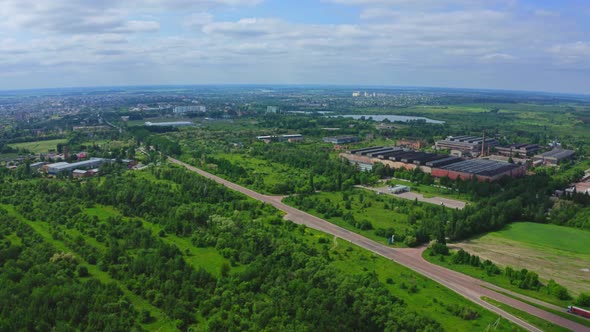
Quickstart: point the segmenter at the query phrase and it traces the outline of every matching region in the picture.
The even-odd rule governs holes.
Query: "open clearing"
[[[462,209],[466,206],[466,202],[448,198],[440,197],[425,197],[423,194],[411,192],[407,192],[398,194],[393,194],[390,192],[388,187],[380,187],[372,188],[374,187],[357,186],[357,187],[365,189],[374,191],[379,194],[384,194],[413,201],[415,200],[436,205],[442,205],[449,208],[456,209]]]
[[[537,272],[542,279],[546,280],[553,279],[567,288],[575,295],[581,292],[590,292],[590,245],[590,232],[572,228],[546,224],[539,224],[527,222],[519,222],[510,225],[502,231],[492,232],[481,237],[462,242],[455,245],[473,254],[477,254],[482,258],[491,260],[500,265],[518,268],[525,268]]]
[[[38,153],[47,152],[50,150],[56,150],[57,144],[62,143],[66,143],[67,139],[54,139],[56,140],[35,141],[10,144],[11,147],[16,148],[23,148],[28,150],[33,153]]]

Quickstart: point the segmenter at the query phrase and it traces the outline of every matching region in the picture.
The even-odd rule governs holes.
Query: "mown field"
[[[590,232],[572,228],[548,224],[541,224],[526,222],[518,222],[510,225],[503,230],[489,233],[483,236],[453,245],[503,266],[512,266],[518,268],[526,268],[537,272],[542,279],[546,280],[553,279],[576,294],[580,292],[590,292]]]
[[[11,147],[16,148],[22,149],[26,149],[34,153],[38,153],[47,152],[51,150],[56,150],[58,144],[62,143],[66,143],[67,139],[57,139],[55,140],[35,141],[18,143],[10,144]]]

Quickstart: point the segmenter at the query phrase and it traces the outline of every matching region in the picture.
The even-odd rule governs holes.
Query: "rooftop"
[[[576,152],[572,150],[567,150],[559,148],[556,148],[552,150],[544,153],[537,155],[544,158],[549,158],[562,159],[570,157]]]
[[[503,162],[489,160],[479,159],[473,159],[471,160],[467,160],[440,167],[442,169],[458,172],[469,173],[477,175],[488,176],[492,176],[497,175],[516,168],[521,167],[514,164]]]

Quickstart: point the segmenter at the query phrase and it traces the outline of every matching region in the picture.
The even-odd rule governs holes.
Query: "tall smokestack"
[[[482,158],[485,154],[485,130],[483,130],[483,138],[482,145],[481,156]]]

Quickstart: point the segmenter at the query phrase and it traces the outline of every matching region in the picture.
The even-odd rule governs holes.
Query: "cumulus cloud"
[[[444,73],[445,77],[476,76],[478,67],[488,67],[502,73],[506,66],[547,67],[554,65],[581,63],[590,56],[590,43],[567,40],[568,28],[554,28],[565,18],[564,14],[556,16],[543,12],[543,8],[518,8],[509,0],[318,0],[356,11],[358,20],[339,19],[327,23],[319,19],[312,23],[297,22],[286,13],[270,16],[253,14],[262,0],[32,0],[0,0],[0,70],[0,77],[51,73],[58,78],[58,72],[83,73],[85,77],[107,79],[109,73],[117,77],[123,73],[129,73],[128,77],[145,77],[144,70],[153,73],[154,83],[174,83],[188,77],[214,80],[238,78],[247,82],[272,81],[278,77],[287,83],[349,83],[357,78],[369,83],[419,84],[418,78],[434,80],[434,73]],[[441,77],[435,81],[423,81],[426,85],[444,81]],[[171,80],[158,82],[157,76]],[[240,16],[242,7],[249,9]],[[549,18],[554,26],[546,25]],[[129,81],[124,83],[149,83]]]

